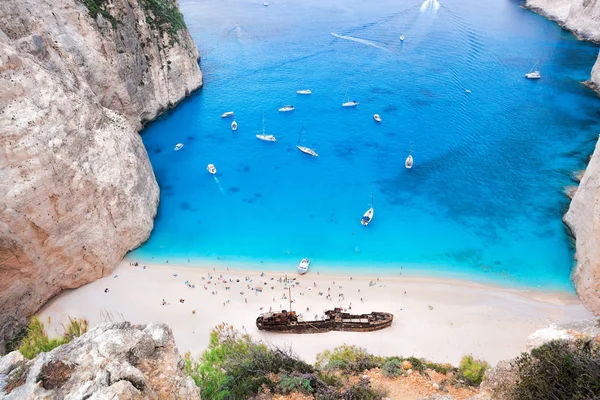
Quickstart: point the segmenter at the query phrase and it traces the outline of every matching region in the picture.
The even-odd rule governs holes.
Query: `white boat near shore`
[[[236,121],[235,120],[231,123],[231,127],[232,131],[236,131],[238,129],[238,125]]]
[[[227,118],[233,116],[234,116],[234,112],[233,111],[229,111],[224,113],[221,115],[221,118]]]
[[[372,220],[374,215],[373,196],[373,192],[371,192],[371,200],[370,207],[363,215],[361,219],[361,223],[364,227],[370,224]]]
[[[310,260],[307,258],[303,258],[299,264],[298,269],[297,269],[299,274],[301,275],[305,274],[308,270],[310,265]]]
[[[405,161],[405,168],[407,169],[411,169],[413,165],[413,158],[411,154],[409,154]]]
[[[348,91],[348,89],[347,89],[342,105],[342,107],[354,107],[360,104],[359,103],[359,102],[355,100],[349,100],[347,95]]]

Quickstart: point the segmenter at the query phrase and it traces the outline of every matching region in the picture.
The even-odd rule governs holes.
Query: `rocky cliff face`
[[[564,219],[576,239],[576,251],[577,265],[573,273],[573,280],[579,296],[586,306],[595,314],[600,315],[600,211],[598,204],[600,197],[600,152],[598,144],[579,186],[574,195],[568,211]],[[527,0],[526,6],[558,22],[563,27],[572,31],[582,39],[600,42],[600,0]],[[585,83],[600,94],[600,54],[592,70],[591,79]]]
[[[67,344],[59,347],[48,353],[42,353],[33,360],[25,360],[19,352],[13,352],[0,360],[0,397],[7,399],[129,399],[168,399],[195,400],[200,398],[199,390],[191,379],[185,375],[183,358],[177,352],[171,330],[165,324],[155,323],[145,326],[134,326],[127,322],[101,325]]]
[[[4,349],[4,343],[23,327],[28,317],[50,298],[65,289],[77,287],[110,273],[126,253],[147,239],[152,228],[159,197],[158,187],[138,132],[142,125],[201,86],[202,78],[198,64],[198,52],[183,22],[176,1],[130,0],[14,0],[2,0],[0,4],[0,167],[0,337],[0,354]]]

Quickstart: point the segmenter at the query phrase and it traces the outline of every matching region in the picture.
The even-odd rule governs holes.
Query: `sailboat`
[[[342,107],[354,107],[358,105],[359,104],[357,101],[353,100],[348,100],[347,97],[348,89],[347,89],[342,105]]]
[[[234,120],[231,125],[231,129],[234,131],[236,131],[238,127],[238,125],[236,121]]]
[[[314,157],[318,157],[318,154],[312,149],[304,146],[300,146],[300,142],[301,136],[304,130],[303,128],[301,132],[299,135],[297,145],[296,147],[302,152],[306,154],[310,155]]]
[[[312,93],[310,89],[301,89],[296,91],[296,93],[300,95],[311,95]],[[303,83],[303,80],[302,81]],[[302,83],[301,84],[302,86]]]
[[[265,141],[275,142],[276,140],[275,136],[273,135],[267,134],[265,133],[264,116],[264,112],[263,114],[263,127],[262,134],[261,134],[257,132],[256,137],[257,139]]]
[[[538,70],[534,70],[539,60],[538,59],[534,65],[529,72],[525,74],[526,78],[529,79],[540,79],[541,77],[540,71]]]
[[[373,200],[373,194],[371,191],[371,202],[370,206],[371,206],[363,215],[361,219],[361,223],[363,226],[367,226],[372,220],[374,215]]]

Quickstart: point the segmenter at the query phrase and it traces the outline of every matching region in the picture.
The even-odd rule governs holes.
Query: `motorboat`
[[[293,105],[284,105],[284,106],[279,108],[278,111],[281,112],[287,112],[294,111],[294,109],[295,109]]]
[[[405,39],[404,35],[400,35],[399,39],[403,42]]]
[[[221,118],[226,118],[234,116],[234,112],[233,111],[229,111],[224,113],[221,115]]]
[[[217,171],[215,166],[212,164],[208,164],[207,169],[207,171],[211,174],[215,175]]]
[[[309,155],[316,157],[318,157],[318,155],[313,149],[303,146],[301,146],[297,145],[296,147],[302,152]]]
[[[407,169],[411,169],[413,165],[413,159],[412,155],[409,154],[405,161],[405,166]]]
[[[304,274],[308,271],[310,263],[310,260],[307,258],[303,258],[299,264],[298,269],[297,269],[299,274],[303,275]]]
[[[296,147],[302,152],[306,154],[310,155],[314,157],[318,157],[318,155],[315,150],[312,149],[308,147],[302,146],[300,145],[300,141],[302,134],[304,131],[304,129],[303,128],[299,135]]]
[[[467,89],[465,89],[466,94],[467,93],[471,93],[471,90]]]
[[[310,89],[304,89],[302,90],[298,90],[296,93],[300,95],[311,95],[312,93]]]
[[[238,125],[236,121],[234,120],[231,124],[231,128],[234,132],[235,131],[238,129]]]
[[[175,151],[179,151],[182,147],[183,148],[184,145],[181,143],[177,143],[175,147],[174,148]]]
[[[371,207],[364,213],[362,218],[361,219],[361,223],[363,226],[367,226],[372,221],[374,213],[374,209],[375,208]]]
[[[379,114],[374,114],[373,117],[376,122],[381,122],[381,118]]]
[[[541,78],[541,74],[539,70],[535,70],[536,64],[537,66],[538,61],[536,61],[536,62],[529,72],[525,74],[525,77],[528,79],[539,79]]]
[[[266,7],[269,5],[267,2],[263,2],[262,5]]]
[[[363,226],[367,226],[372,220],[374,215],[373,196],[373,192],[371,192],[371,202],[370,207],[363,215],[361,219],[361,223]]]
[[[270,134],[266,134],[265,131],[264,118],[264,114],[263,117],[263,127],[262,134],[257,132],[256,137],[257,139],[265,141],[275,142],[276,140],[275,136]]]

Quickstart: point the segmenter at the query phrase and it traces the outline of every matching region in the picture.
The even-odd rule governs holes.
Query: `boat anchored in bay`
[[[525,77],[528,79],[539,79],[541,78],[541,74],[539,70],[534,70],[539,60],[534,64],[534,65],[529,72],[525,74]]]
[[[297,269],[299,274],[301,275],[305,274],[308,270],[310,265],[310,260],[307,258],[303,258],[299,264],[298,269]]]
[[[226,118],[234,116],[234,112],[233,111],[229,111],[224,113],[221,115],[221,118]]]
[[[359,103],[359,102],[355,100],[349,100],[348,95],[347,97],[348,90],[347,88],[347,90],[343,100],[342,107],[354,107],[360,104]]]
[[[236,131],[238,129],[238,125],[236,121],[234,120],[231,125],[231,127],[232,131]]]
[[[361,219],[361,223],[364,227],[370,224],[372,220],[374,215],[373,198],[373,194],[371,191],[371,201],[370,208],[364,213],[362,218]]]
[[[281,112],[290,112],[295,110],[294,106],[292,105],[284,105],[284,106],[279,108],[278,111]]]
[[[318,157],[318,155],[315,150],[312,149],[304,146],[300,146],[300,141],[302,134],[304,131],[304,129],[303,128],[299,135],[296,147],[302,152],[306,154],[310,155],[314,157]]]
[[[265,141],[274,142],[276,141],[276,139],[274,135],[268,134],[265,133],[264,116],[264,113],[263,115],[263,125],[262,134],[261,134],[257,132],[256,137],[257,139]]]

